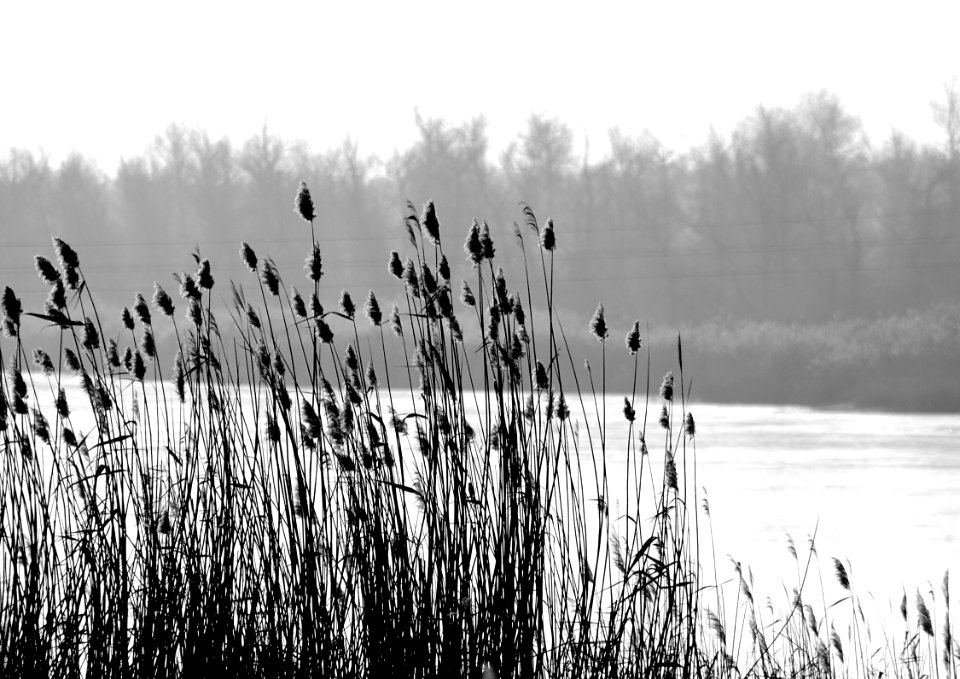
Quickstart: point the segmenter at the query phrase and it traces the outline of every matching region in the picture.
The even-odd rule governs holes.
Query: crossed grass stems
[[[729,615],[718,584],[715,552],[701,556],[700,505],[709,518],[709,505],[696,489],[695,421],[686,409],[681,346],[678,339],[679,385],[669,373],[659,387],[659,426],[646,430],[651,405],[648,349],[642,396],[640,322],[625,336],[634,385],[622,408],[629,435],[613,447],[607,442],[607,327],[602,304],[588,326],[599,342],[600,372],[577,369],[554,299],[555,228],[551,219],[541,226],[528,206],[514,236],[524,259],[520,286],[510,292],[486,223],[473,222],[463,247],[474,278],[454,287],[433,202],[406,212],[410,257],[391,252],[388,266],[402,288],[387,314],[371,291],[360,313],[347,291],[329,311],[321,303],[322,260],[310,190],[301,183],[294,208],[310,227],[306,296],[286,285],[276,265],[244,243],[239,254],[257,281],[252,294],[233,284],[220,329],[211,264],[196,253],[197,273],[178,275],[181,302],[155,284],[151,305],[141,294],[121,315],[119,333],[108,336],[74,249],[55,238],[57,264],[37,256],[37,273],[51,286],[44,313],[25,312],[13,290],[4,290],[0,421],[3,449],[0,574],[0,665],[5,676],[201,676],[213,672],[240,677],[520,676],[868,676],[881,663],[895,676],[955,675],[948,595],[941,664],[929,612],[918,592],[918,634],[871,656],[863,636],[864,616],[851,592],[846,652],[825,605],[819,621],[801,598],[815,554],[813,545],[786,611],[767,620],[738,564],[738,600]],[[27,315],[55,327],[56,352],[25,348],[20,332]],[[627,456],[613,478],[606,459],[611,447]],[[177,348],[171,373],[162,370],[161,347]],[[663,446],[662,463],[651,461],[647,440]],[[850,582],[837,561],[838,580]]]

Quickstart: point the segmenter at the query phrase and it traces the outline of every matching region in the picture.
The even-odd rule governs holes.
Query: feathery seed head
[[[22,310],[22,306],[21,302],[10,287],[5,287],[0,304],[5,321],[9,321],[9,324],[19,329]]]
[[[314,242],[312,249],[305,262],[305,270],[308,279],[314,282],[318,282],[322,276],[322,260],[321,251],[319,245]]]
[[[476,300],[471,289],[466,281],[462,281],[461,288],[461,300],[463,304],[470,307],[474,307],[476,304]]]
[[[442,280],[448,283],[450,282],[451,273],[449,263],[445,255],[442,255],[440,261],[438,265],[438,274]]]
[[[304,320],[307,316],[305,303],[299,292],[295,287],[291,287],[291,301],[294,314],[299,318]]]
[[[495,255],[495,250],[490,231],[490,229],[486,221],[483,221],[480,231],[480,238],[483,251],[483,257],[488,260],[493,260]]]
[[[464,250],[469,260],[475,268],[482,262],[484,255],[484,245],[481,238],[480,224],[474,219],[467,236],[464,245]]]
[[[555,234],[554,229],[554,224],[552,218],[549,218],[540,234],[540,243],[542,248],[547,251],[553,251],[556,246]]]
[[[635,321],[633,326],[626,336],[625,341],[627,347],[631,355],[636,355],[640,348],[642,343],[639,326],[639,321]]]
[[[431,241],[436,245],[440,245],[440,224],[437,217],[435,207],[432,199],[424,205],[420,221]]]
[[[145,326],[151,325],[151,316],[148,305],[142,294],[138,292],[135,297],[134,310],[141,323]]]
[[[47,300],[47,306],[54,309],[61,310],[66,307],[66,293],[63,281],[58,278],[52,285]]]
[[[44,257],[37,255],[34,259],[36,268],[40,277],[48,283],[53,284],[62,278],[61,277],[60,273],[50,261]]]
[[[295,212],[305,221],[312,222],[315,218],[314,204],[309,190],[305,182],[300,181],[298,191],[295,200]]]
[[[672,402],[674,394],[674,376],[671,370],[664,376],[660,389],[660,395],[663,400],[668,402]]]
[[[414,263],[411,259],[408,258],[405,263],[402,277],[405,285],[411,294],[415,297],[419,297],[419,282]]]
[[[391,251],[388,266],[390,273],[399,280],[401,280],[403,276],[404,266],[401,260],[398,252],[394,250],[395,251]]]
[[[197,283],[191,275],[184,273],[180,278],[180,296],[185,299],[199,300],[202,296],[201,290],[197,287]]]
[[[280,283],[279,274],[275,265],[271,260],[264,260],[264,264],[261,273],[261,280],[272,296],[279,297],[279,287]]]
[[[64,362],[67,368],[73,372],[78,373],[81,369],[81,364],[77,355],[69,348],[64,348],[63,352],[64,358]]]
[[[212,276],[210,263],[208,259],[204,259],[200,262],[197,274],[197,282],[202,289],[209,290],[214,286],[214,280]]]
[[[602,342],[605,341],[609,334],[605,320],[603,304],[599,304],[590,322],[590,330],[598,340]]]
[[[327,344],[333,343],[334,333],[328,324],[323,319],[318,317],[316,320],[315,333],[317,337],[322,343]]]
[[[172,317],[175,309],[172,299],[166,291],[156,282],[154,284],[154,292],[152,300],[155,307],[156,308],[167,317]]]
[[[88,351],[94,351],[100,347],[100,337],[96,327],[93,322],[89,317],[85,317],[84,322],[82,338],[82,344]]]
[[[365,312],[371,324],[375,327],[379,327],[382,322],[382,313],[374,291],[371,290],[368,295],[365,305]]]
[[[339,302],[339,308],[342,313],[349,318],[353,320],[356,311],[355,306],[349,293],[347,290],[342,290]]]
[[[390,316],[390,322],[391,330],[397,337],[402,337],[403,333],[401,320],[398,306],[395,302],[392,306]]]
[[[251,246],[245,242],[241,242],[240,253],[241,258],[249,270],[255,274],[257,271],[257,257]]]
[[[42,349],[36,347],[33,351],[33,362],[36,367],[40,368],[45,376],[51,376],[55,373],[55,369],[51,357]]]

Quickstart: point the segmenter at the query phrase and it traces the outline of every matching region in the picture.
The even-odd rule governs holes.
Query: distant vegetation
[[[313,188],[330,271],[348,272],[353,285],[376,290],[388,284],[380,250],[401,247],[400,217],[408,196],[428,196],[444,206],[445,222],[466,229],[474,218],[485,218],[499,241],[510,237],[520,200],[542,212],[548,205],[572,254],[557,265],[555,283],[565,306],[586,315],[600,296],[613,308],[641,308],[654,327],[725,318],[794,322],[827,321],[838,315],[876,318],[957,300],[960,284],[960,97],[950,88],[930,112],[943,131],[942,143],[923,146],[896,132],[886,139],[867,139],[857,117],[829,92],[812,93],[790,109],[758,108],[732,130],[723,130],[688,151],[666,148],[652,136],[630,137],[611,130],[611,154],[601,159],[573,146],[571,129],[561,121],[534,115],[510,147],[496,154],[490,150],[482,118],[458,125],[417,117],[420,140],[389,158],[372,158],[354,141],[324,152],[272,135],[267,128],[239,145],[172,124],[142,155],[128,157],[116,167],[95,169],[80,153],[55,166],[27,151],[11,150],[0,164],[0,268],[11,282],[38,291],[26,260],[53,235],[86,244],[88,276],[104,290],[116,289],[124,302],[135,290],[144,267],[163,280],[184,266],[184,247],[196,244],[215,261],[229,261],[238,240],[256,241],[282,268],[298,262],[300,244],[288,227],[284,197],[291,184],[303,179]],[[512,254],[502,264],[508,272],[520,261]]]
[[[23,292],[42,292],[29,267],[30,255],[55,236],[84,243],[88,279],[102,292],[101,306],[117,313],[147,275],[167,282],[190,263],[184,251],[196,245],[213,260],[227,263],[221,271],[238,277],[234,245],[241,239],[258,243],[282,270],[301,260],[299,237],[289,227],[284,197],[292,184],[305,179],[315,195],[328,272],[350,288],[380,290],[390,285],[382,251],[402,248],[401,225],[406,196],[430,196],[445,206],[445,223],[466,229],[474,218],[485,217],[496,239],[511,239],[519,201],[538,209],[550,205],[571,254],[558,263],[554,274],[558,303],[567,313],[588,315],[602,297],[611,309],[640,309],[654,333],[673,335],[680,326],[712,328],[739,346],[739,358],[762,366],[763,355],[750,356],[752,332],[797,333],[801,325],[840,329],[854,318],[878,327],[912,318],[931,320],[930,311],[938,303],[955,304],[960,293],[960,97],[950,88],[931,113],[943,130],[943,143],[918,145],[897,132],[883,140],[867,140],[857,118],[825,91],[806,97],[793,109],[759,108],[729,133],[716,135],[685,153],[665,148],[652,136],[633,138],[612,131],[610,157],[592,157],[573,148],[571,131],[561,121],[538,117],[492,163],[482,118],[458,125],[417,117],[420,140],[389,159],[363,155],[361,147],[348,140],[339,149],[317,152],[295,141],[279,139],[266,129],[239,145],[173,124],[141,155],[128,158],[104,174],[78,153],[54,168],[43,157],[13,149],[0,161],[0,268],[7,280]],[[924,391],[924,380],[903,391],[885,386],[887,394],[912,394],[918,398],[866,399],[868,404],[905,409],[960,402],[958,390]],[[805,360],[772,365],[767,384],[788,372],[796,384],[793,392],[778,392],[777,398],[830,403],[849,400],[847,395],[807,384],[806,376],[787,371]],[[700,376],[700,388],[722,399],[729,391],[709,370]],[[522,260],[512,252],[502,257],[508,274],[519,275]],[[859,320],[839,333],[850,339],[865,327]],[[451,262],[455,278],[467,275],[463,262]],[[864,342],[849,342],[844,351],[857,352]],[[741,339],[730,336],[750,322]],[[809,340],[820,330],[800,329]]]
[[[474,221],[463,241],[443,230],[432,202],[407,216],[405,247],[384,258],[394,295],[323,293],[327,260],[313,200],[302,184],[295,205],[305,224],[283,224],[300,242],[306,265],[293,278],[244,242],[235,258],[245,275],[230,287],[209,260],[198,253],[193,272],[180,275],[176,301],[159,285],[116,313],[104,314],[77,250],[56,239],[56,264],[42,255],[33,260],[47,299],[3,290],[0,395],[0,493],[0,671],[4,676],[99,677],[730,677],[925,677],[957,674],[947,578],[940,607],[930,595],[902,600],[902,621],[868,622],[845,565],[831,565],[845,598],[828,604],[814,547],[797,559],[797,582],[780,612],[754,598],[751,575],[736,564],[732,606],[721,598],[707,505],[696,483],[696,423],[686,406],[685,353],[677,342],[674,367],[651,396],[640,322],[612,325],[602,304],[588,320],[562,313],[555,288],[555,250],[568,247],[550,220],[541,224],[527,208],[512,240],[496,240],[487,227]],[[53,325],[54,353],[24,343],[25,327]],[[608,413],[608,374],[628,375],[633,387]],[[576,327],[592,338],[586,367],[566,339]],[[609,441],[607,423],[622,417],[630,423],[626,440]],[[496,263],[506,255],[520,259],[521,275],[508,278]],[[625,467],[609,468],[606,456],[615,448],[628,457]],[[466,264],[467,276],[453,277],[451,262]],[[155,341],[160,331],[169,334],[169,353]]]

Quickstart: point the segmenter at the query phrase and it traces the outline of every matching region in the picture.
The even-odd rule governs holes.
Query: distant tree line
[[[700,146],[686,153],[673,152],[651,136],[630,137],[612,129],[610,155],[600,160],[576,155],[570,128],[558,120],[533,115],[514,142],[491,163],[484,118],[457,125],[417,116],[418,141],[388,160],[363,155],[352,140],[324,153],[282,140],[265,129],[240,145],[173,124],[140,156],[125,159],[110,176],[76,153],[54,168],[44,157],[14,148],[0,163],[0,281],[28,297],[45,289],[32,270],[32,254],[49,251],[49,236],[62,236],[81,253],[87,278],[124,299],[158,280],[175,288],[169,274],[194,266],[188,254],[196,247],[214,263],[214,275],[243,281],[244,269],[236,253],[241,239],[249,242],[297,284],[309,237],[291,209],[298,181],[306,180],[316,200],[326,276],[330,288],[350,287],[357,297],[368,288],[393,290],[387,269],[388,250],[404,248],[406,202],[436,201],[446,250],[456,252],[461,277],[468,273],[459,249],[472,219],[487,220],[506,259],[522,267],[512,223],[525,230],[519,202],[529,204],[541,222],[553,216],[561,256],[557,275],[560,304],[587,316],[601,299],[611,312],[672,323],[721,317],[787,320],[892,313],[957,298],[960,287],[960,92],[950,86],[932,111],[944,134],[939,144],[921,145],[896,132],[879,144],[868,141],[859,121],[829,92],[810,94],[791,109],[760,107],[727,135],[713,134]]]

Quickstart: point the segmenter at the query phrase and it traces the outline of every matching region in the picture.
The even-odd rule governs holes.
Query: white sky
[[[860,116],[873,143],[880,144],[894,127],[921,141],[939,140],[928,105],[960,71],[960,2],[733,1],[553,2],[369,2],[349,1],[298,3],[133,2],[0,0],[0,154],[13,147],[43,150],[56,163],[73,149],[94,158],[111,173],[120,157],[139,154],[172,121],[243,141],[265,124],[286,139],[304,139],[319,151],[337,145],[348,135],[359,141],[361,152],[387,157],[416,139],[413,109],[457,123],[483,113],[493,149],[498,151],[520,132],[532,112],[558,117],[574,129],[578,154],[589,136],[592,159],[604,155],[611,126],[636,135],[647,129],[677,151],[703,142],[711,125],[725,135],[759,104],[793,106],[803,94],[822,88],[835,92],[850,112]]]

